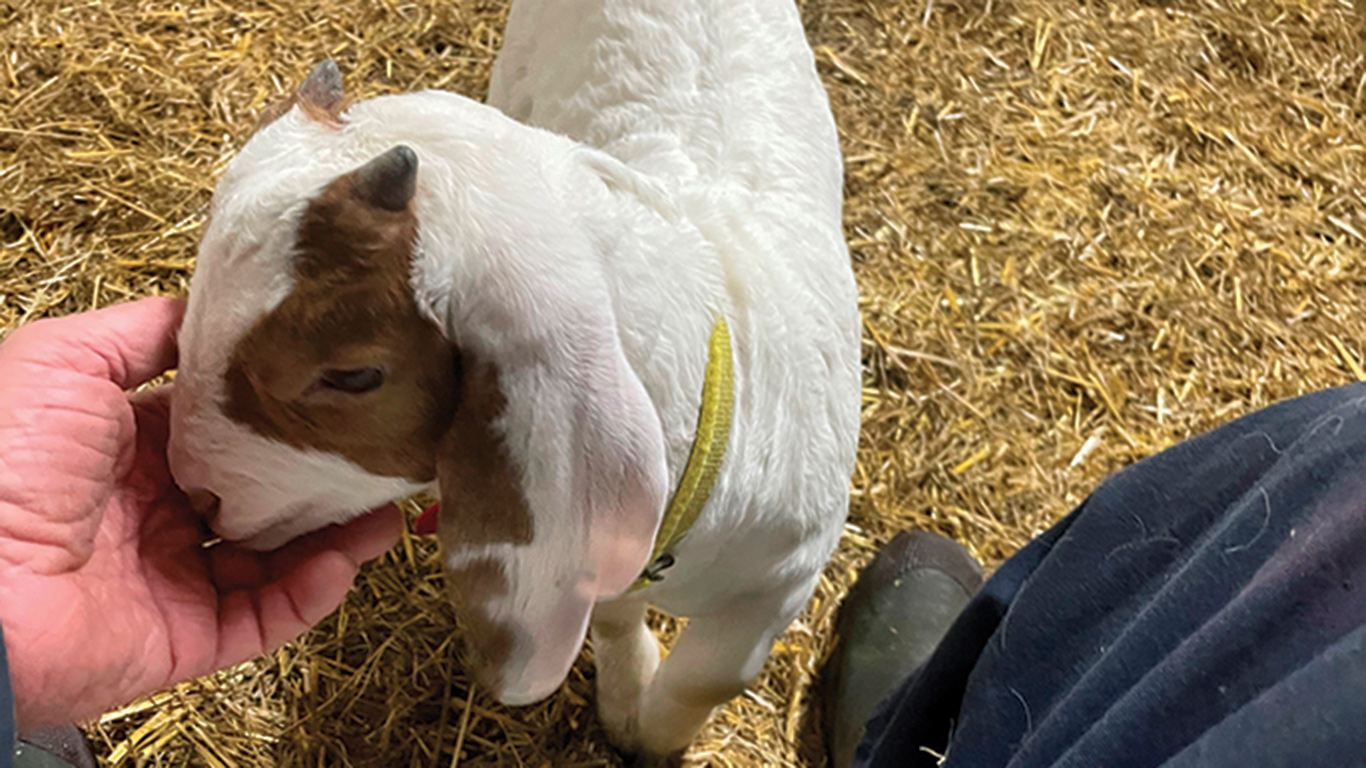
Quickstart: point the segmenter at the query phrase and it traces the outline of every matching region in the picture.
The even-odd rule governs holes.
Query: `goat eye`
[[[371,391],[382,385],[384,380],[384,372],[375,366],[357,369],[347,370],[329,370],[324,372],[321,377],[321,384],[326,388],[352,394],[358,394]]]

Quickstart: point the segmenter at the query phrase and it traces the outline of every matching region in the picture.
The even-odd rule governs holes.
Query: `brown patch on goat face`
[[[488,603],[507,595],[510,586],[503,565],[493,558],[480,558],[458,568],[447,570],[446,583],[449,598],[458,616],[467,629],[466,639],[476,658],[475,668],[481,684],[496,691],[501,685],[501,670],[511,657],[516,635],[512,628],[491,618]]]
[[[502,441],[494,430],[494,424],[506,406],[496,369],[466,355],[459,397],[460,411],[438,449],[437,472],[442,494],[441,510],[443,544],[454,549],[500,543],[526,544],[531,542],[534,532],[533,523]]]
[[[458,357],[436,325],[420,314],[409,281],[418,221],[409,204],[396,211],[373,203],[364,168],[337,178],[309,205],[299,224],[294,291],[274,310],[261,318],[235,346],[226,376],[226,416],[265,436],[299,447],[340,454],[373,474],[428,482],[435,478],[437,446],[451,423],[457,397]],[[383,383],[369,392],[353,393],[325,387],[326,375],[375,367],[383,372]]]

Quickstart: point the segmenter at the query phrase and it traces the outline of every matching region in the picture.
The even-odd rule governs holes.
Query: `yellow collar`
[[[732,422],[734,393],[733,364],[730,334],[725,318],[718,316],[710,337],[707,367],[705,373],[698,424],[690,455],[679,483],[665,510],[655,541],[649,564],[629,591],[635,591],[663,578],[663,572],[674,564],[672,551],[686,535],[710,497],[727,449]]]

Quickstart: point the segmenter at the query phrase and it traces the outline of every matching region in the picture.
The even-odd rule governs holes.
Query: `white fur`
[[[224,534],[301,533],[413,490],[400,480],[370,476],[343,459],[290,449],[252,435],[220,415],[225,355],[249,325],[288,294],[294,217],[323,184],[401,142],[419,155],[419,245],[412,283],[422,308],[460,345],[499,363],[508,401],[565,399],[545,388],[545,370],[573,370],[584,343],[625,367],[620,371],[575,370],[570,387],[599,388],[603,375],[626,377],[607,388],[629,401],[637,381],[653,414],[623,427],[609,419],[606,445],[648,453],[658,440],[662,467],[642,456],[639,493],[664,498],[681,475],[694,436],[713,312],[723,312],[731,325],[735,358],[735,419],[727,456],[710,502],[682,545],[664,581],[613,602],[611,627],[595,625],[594,637],[625,637],[597,661],[618,700],[601,704],[615,739],[625,746],[662,754],[685,746],[716,703],[705,692],[742,686],[758,672],[773,640],[805,604],[844,524],[859,425],[859,330],[857,294],[841,229],[842,172],[835,126],[791,0],[516,0],[491,85],[489,108],[450,93],[428,92],[378,98],[352,107],[341,130],[328,130],[293,111],[252,139],[221,181],[192,286],[173,416],[175,471],[182,484],[212,488],[224,498],[219,523]],[[554,519],[566,541],[585,535],[571,509],[584,495],[607,500],[617,489],[568,487],[579,463],[567,401],[547,412],[509,407],[500,429],[523,474],[530,506],[563,510]],[[675,652],[658,669],[639,633],[619,627],[643,599],[694,621]],[[566,554],[543,567],[561,575],[579,567],[576,600],[618,595],[633,555],[613,552],[611,574]],[[569,661],[558,657],[503,693],[520,704],[553,691]],[[518,646],[523,663],[532,657],[531,645]],[[613,337],[599,341],[605,317]]]

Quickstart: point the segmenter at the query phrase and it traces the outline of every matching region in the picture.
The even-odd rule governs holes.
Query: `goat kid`
[[[615,745],[644,765],[676,763],[715,707],[738,695],[761,670],[773,643],[807,602],[843,528],[859,427],[859,327],[856,290],[841,229],[842,170],[835,126],[792,0],[517,0],[511,11],[487,106],[452,93],[429,91],[349,102],[334,63],[320,63],[292,96],[269,111],[217,185],[191,288],[172,403],[171,461],[175,476],[224,538],[263,550],[422,490],[440,493],[439,533],[449,589],[478,660],[476,678],[503,703],[521,706],[555,692],[590,633],[596,654],[599,713]],[[645,621],[647,603],[691,621],[665,662]]]

